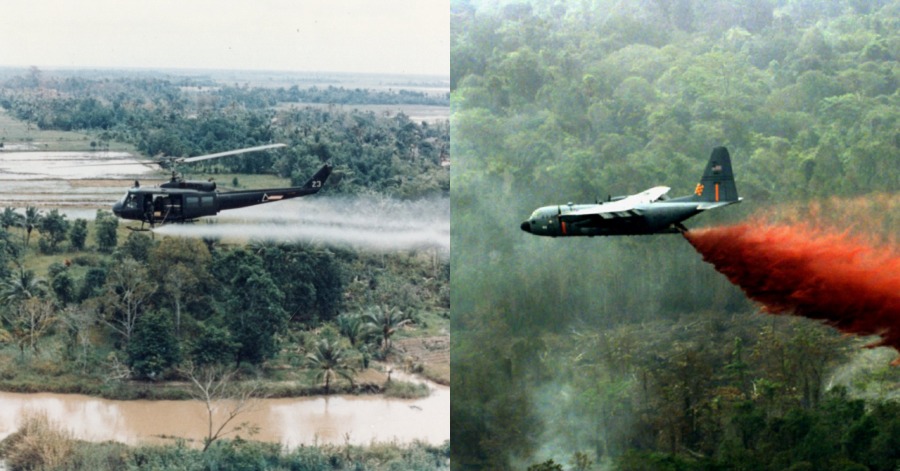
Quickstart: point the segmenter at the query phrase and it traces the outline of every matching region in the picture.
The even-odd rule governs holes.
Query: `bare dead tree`
[[[207,412],[208,424],[208,431],[204,443],[203,451],[207,450],[213,442],[227,435],[244,430],[252,435],[258,432],[258,427],[248,422],[243,422],[233,427],[229,427],[239,416],[258,407],[260,399],[257,394],[259,387],[257,382],[239,382],[236,377],[237,370],[218,366],[195,367],[192,363],[180,370],[192,383],[191,395],[196,399],[204,403]],[[221,409],[224,413],[218,424],[217,414]]]
[[[94,313],[89,309],[79,306],[68,306],[61,311],[60,318],[67,328],[72,338],[74,348],[80,347],[80,353],[82,365],[82,372],[85,372],[87,365],[87,356],[88,350],[91,345],[90,330],[94,323]]]
[[[33,351],[37,351],[37,340],[45,334],[54,324],[58,319],[56,315],[56,310],[51,301],[34,297],[23,301],[7,313],[4,318],[11,328],[10,332],[18,345],[22,355],[27,345]]]
[[[110,271],[107,282],[107,288],[109,295],[105,298],[109,301],[106,308],[113,312],[111,318],[104,316],[100,317],[105,324],[123,336],[126,343],[130,341],[138,318],[143,312],[152,295],[157,291],[157,285],[150,277],[147,271],[140,263],[130,258],[126,258]]]

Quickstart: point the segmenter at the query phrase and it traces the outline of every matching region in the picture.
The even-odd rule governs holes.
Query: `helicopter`
[[[172,169],[172,179],[156,187],[141,187],[137,180],[121,199],[114,203],[112,209],[114,214],[121,219],[140,221],[142,226],[131,230],[145,230],[147,223],[152,228],[159,224],[191,222],[201,217],[217,215],[221,211],[268,203],[318,193],[332,171],[332,166],[327,163],[322,167],[302,186],[296,187],[227,191],[218,191],[215,181],[187,181],[174,169],[178,164],[194,162],[233,155],[284,147],[286,144],[270,144],[192,157],[167,158],[153,162],[163,167]]]

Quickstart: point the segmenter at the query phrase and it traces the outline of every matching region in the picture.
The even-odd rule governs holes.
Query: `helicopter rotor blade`
[[[175,159],[177,163],[185,163],[201,161],[222,157],[270,149],[284,147],[287,145],[279,142],[278,144],[274,144],[258,146],[240,149],[217,153],[192,157]]]

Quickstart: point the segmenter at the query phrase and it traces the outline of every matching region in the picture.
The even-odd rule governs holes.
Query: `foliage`
[[[345,445],[330,445],[304,446],[288,451],[278,445],[238,439],[217,441],[205,451],[192,448],[181,442],[170,445],[144,445],[133,447],[110,442],[102,443],[74,442],[65,462],[66,469],[73,470],[109,471],[123,469],[190,470],[288,469],[301,471],[327,469],[338,471],[353,471],[357,470],[384,471],[404,469],[429,470],[449,470],[449,443],[438,446],[417,442],[409,444],[385,443],[374,443],[367,446]]]
[[[99,251],[108,253],[115,249],[118,241],[118,236],[116,231],[118,227],[118,219],[110,213],[98,209],[96,216],[95,222],[97,247]]]
[[[79,251],[84,249],[88,233],[87,224],[87,220],[79,218],[72,223],[69,233],[69,241],[72,250]]]
[[[325,393],[329,395],[331,382],[339,376],[347,380],[353,385],[353,376],[355,369],[350,363],[346,356],[346,351],[335,342],[327,338],[323,338],[316,343],[313,351],[306,356],[306,365],[315,372],[317,381],[324,382],[325,389]]]
[[[30,238],[33,231],[40,223],[42,216],[39,209],[32,207],[26,207],[24,217],[22,222],[27,234],[26,239],[26,250],[30,243]]]
[[[6,439],[4,446],[6,448],[5,461],[12,469],[19,470],[44,469],[63,469],[67,467],[68,461],[76,444],[70,433],[57,424],[51,422],[45,414],[34,413],[23,417],[21,426],[12,436]]]
[[[174,326],[170,314],[163,311],[148,313],[137,320],[132,338],[126,347],[127,359],[126,363],[139,378],[160,379],[167,370],[175,366],[180,362],[182,357],[178,341],[174,334]]]
[[[386,397],[392,397],[408,399],[427,397],[430,393],[428,385],[423,383],[417,383],[401,381],[391,380],[385,387],[384,393]]]
[[[208,325],[204,323],[199,323],[197,330],[197,335],[193,342],[191,350],[191,357],[196,365],[200,367],[215,365],[223,365],[233,360],[239,344],[233,340],[230,331],[214,325]]]
[[[65,240],[71,224],[65,219],[67,215],[61,214],[57,209],[53,209],[47,214],[40,218],[37,228],[42,233],[41,246],[41,253],[56,253],[59,243]]]
[[[23,267],[19,267],[19,269],[0,283],[0,298],[5,303],[9,305],[13,305],[28,299],[42,296],[47,291],[46,280],[36,275],[32,270],[28,270]]]
[[[51,281],[51,288],[59,304],[63,305],[63,306],[74,301],[75,299],[75,286],[71,274],[66,270],[62,270],[53,277]]]
[[[399,309],[395,306],[374,306],[363,314],[363,319],[368,327],[377,332],[379,332],[381,337],[382,351],[385,355],[390,350],[391,346],[390,339],[398,330],[410,322],[410,319],[404,318]]]
[[[152,296],[159,287],[150,277],[146,269],[136,260],[127,257],[111,268],[106,277],[105,287],[107,294],[103,299],[103,308],[101,312],[103,322],[121,336],[125,344],[129,343],[134,332],[138,320],[148,308]]]
[[[131,258],[137,261],[144,263],[148,262],[152,248],[156,245],[154,240],[149,235],[139,232],[132,232],[118,250],[122,256]]]
[[[283,332],[287,325],[288,317],[282,306],[284,295],[265,270],[261,258],[242,249],[235,249],[213,260],[212,273],[221,285],[218,300],[230,331],[234,339],[239,345],[235,359],[238,364],[242,361],[258,364],[278,353],[276,335]]]
[[[593,451],[598,461],[613,458],[622,469],[787,469],[795,465],[819,470],[871,465],[833,442],[845,429],[836,426],[825,436],[819,421],[829,376],[851,343],[809,323],[757,318],[754,306],[679,239],[666,237],[549,241],[522,235],[517,226],[536,206],[632,193],[660,184],[673,185],[672,195],[688,195],[714,145],[725,145],[731,151],[744,204],[724,214],[699,216],[694,224],[721,224],[747,216],[751,208],[816,207],[822,220],[857,198],[870,208],[838,222],[845,228],[859,223],[873,228],[866,236],[890,239],[897,229],[896,208],[878,205],[879,193],[894,194],[899,180],[897,56],[879,45],[898,42],[898,2],[730,2],[726,1],[497,3],[453,0],[451,25],[453,173],[452,210],[452,363],[459,390],[451,397],[453,461],[461,469],[508,468],[517,463],[561,462],[575,452]],[[787,440],[785,425],[804,427]],[[897,467],[889,457],[879,469]],[[857,423],[860,437],[872,431]]]

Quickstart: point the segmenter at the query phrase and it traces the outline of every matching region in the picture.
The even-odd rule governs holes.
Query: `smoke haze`
[[[890,346],[900,351],[900,257],[890,249],[871,245],[862,239],[845,233],[819,229],[800,224],[741,224],[732,226],[695,230],[684,233],[687,239],[703,257],[732,282],[742,288],[749,297],[763,304],[768,312],[775,314],[794,314],[823,321],[847,333],[866,335],[878,334],[883,338],[876,344]]]
[[[450,248],[450,208],[448,198],[413,201],[401,201],[377,197],[367,198],[334,197],[286,201],[229,211],[212,223],[169,225],[158,228],[154,231],[164,236],[235,238],[287,242],[315,242],[336,246],[353,247],[384,251],[436,248],[446,255]]]

